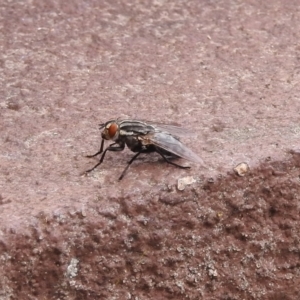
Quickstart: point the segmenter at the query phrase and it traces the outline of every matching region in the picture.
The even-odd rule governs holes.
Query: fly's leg
[[[167,158],[165,156],[158,148],[156,148],[156,152],[160,154],[166,162],[177,167],[184,169],[188,169],[191,167],[189,166],[182,166],[175,163],[171,161]]]
[[[126,167],[123,171],[120,177],[119,176],[119,180],[123,180],[122,179],[124,176],[129,167],[136,158],[142,153],[148,153],[153,151],[153,149],[145,149],[138,152],[138,153],[134,155],[128,163]],[[175,163],[174,163],[165,157],[165,156],[160,150],[156,148],[155,151],[161,155],[166,162],[180,168],[184,169],[188,169],[191,167],[187,166],[182,166]]]
[[[126,167],[123,171],[121,175],[118,180],[122,180],[122,179],[124,176],[129,167],[132,163],[142,152],[138,152],[138,153],[134,155],[130,161],[128,163]]]
[[[121,175],[118,180],[122,180],[122,179],[124,176],[129,167],[136,158],[142,153],[149,153],[155,151],[151,148],[147,148],[145,149],[139,146],[135,147],[130,149],[134,152],[137,152],[131,159],[127,164],[126,168],[123,171]]]
[[[125,145],[120,145],[116,143],[114,143],[112,144],[105,149],[98,163],[92,168],[86,171],[85,173],[88,173],[92,171],[96,168],[103,162],[105,155],[107,152],[108,151],[120,151],[124,150]],[[114,147],[113,147],[114,145],[119,145]],[[101,150],[99,153],[96,154],[98,154],[102,152]],[[90,157],[92,157],[96,156],[94,155],[92,156]],[[101,143],[101,147],[102,149],[102,145]]]
[[[96,153],[92,155],[88,155],[85,157],[90,158],[97,156],[97,155],[102,153],[103,151],[104,143],[104,139],[102,139],[101,146],[100,145],[100,150]]]

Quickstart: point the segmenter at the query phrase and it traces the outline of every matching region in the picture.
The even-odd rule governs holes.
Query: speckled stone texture
[[[0,150],[0,299],[61,299],[207,299],[256,299],[289,300],[300,299],[300,187],[300,99],[299,45],[300,37],[300,1],[255,1],[249,0],[193,1],[133,1],[73,1],[43,0],[13,1],[5,0],[0,3]],[[183,141],[205,161],[206,168],[180,160],[193,168],[184,171],[167,164],[157,155],[142,155],[134,162],[122,182],[116,180],[133,154],[129,151],[108,154],[103,164],[87,176],[81,175],[98,161],[84,157],[99,150],[100,138],[98,124],[119,116],[127,116],[169,123],[179,123],[193,131],[196,136],[189,136]],[[241,176],[236,174],[233,168],[244,162],[251,168]]]

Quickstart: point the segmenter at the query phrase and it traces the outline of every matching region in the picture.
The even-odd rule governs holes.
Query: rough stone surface
[[[299,200],[300,162],[300,84],[299,60],[300,16],[299,2],[278,0],[267,2],[247,0],[217,1],[136,1],[71,1],[45,0],[15,1],[3,0],[0,5],[0,87],[1,91],[0,110],[0,299],[248,299],[300,299],[300,204]],[[116,181],[132,154],[129,150],[119,153],[109,153],[103,165],[87,176],[81,175],[97,161],[83,157],[99,150],[100,138],[97,124],[119,116],[125,116],[181,124],[195,132],[196,137],[188,137],[183,141],[202,157],[208,168],[193,165],[190,170],[175,169],[156,155],[142,156],[133,164],[121,182]],[[181,191],[177,188],[179,179],[191,176],[196,180]],[[244,161],[251,169],[242,178],[233,169]]]

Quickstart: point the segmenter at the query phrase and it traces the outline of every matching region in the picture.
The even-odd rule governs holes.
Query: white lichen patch
[[[186,186],[192,184],[196,182],[196,181],[193,176],[188,176],[186,177],[185,177],[178,179],[177,187],[180,191],[184,190]]]
[[[72,258],[70,262],[70,263],[67,268],[67,272],[66,273],[69,278],[73,278],[77,276],[78,274],[78,266],[79,260],[75,258]]]

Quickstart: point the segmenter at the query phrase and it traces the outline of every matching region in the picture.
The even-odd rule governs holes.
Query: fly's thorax
[[[116,141],[118,138],[120,133],[119,126],[116,122],[113,121],[111,122],[106,123],[104,129],[101,134],[102,138],[108,140],[112,140]]]
[[[144,122],[135,120],[131,120],[127,119],[128,120],[121,120],[119,124],[120,124],[120,134],[123,136],[136,136],[148,134],[149,132],[153,132],[155,131],[154,127]]]

